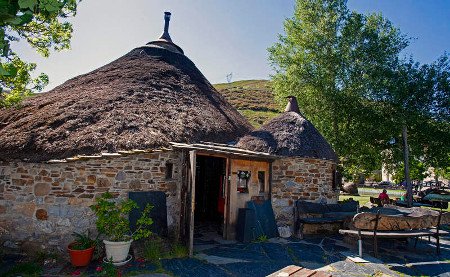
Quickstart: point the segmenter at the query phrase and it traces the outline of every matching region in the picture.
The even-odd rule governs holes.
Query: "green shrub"
[[[145,228],[153,224],[153,220],[148,216],[153,206],[149,204],[145,207],[140,217],[137,221],[137,227],[135,232],[131,232],[129,222],[128,215],[131,210],[139,207],[135,202],[129,199],[118,201],[113,199],[113,195],[106,191],[101,197],[96,199],[96,203],[90,207],[95,213],[97,217],[96,224],[98,232],[105,235],[110,241],[125,241],[131,238],[135,240],[148,237],[151,235],[151,231]]]

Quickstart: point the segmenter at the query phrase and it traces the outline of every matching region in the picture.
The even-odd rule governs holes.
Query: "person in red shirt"
[[[380,201],[382,205],[387,204],[389,204],[390,200],[386,189],[383,189],[382,193],[380,193],[378,198]]]

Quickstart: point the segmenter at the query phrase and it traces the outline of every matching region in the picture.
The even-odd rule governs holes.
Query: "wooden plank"
[[[195,190],[196,168],[196,151],[194,150],[189,152],[190,158],[190,163],[191,179],[190,183],[191,187],[190,191],[191,195],[190,204],[190,221],[189,240],[189,256],[193,257],[193,250],[194,230],[194,226],[195,204]]]
[[[214,145],[196,144],[189,144],[172,142],[170,143],[173,147],[178,148],[183,148],[210,151],[221,153],[226,153],[232,155],[257,157],[269,159],[276,159],[280,157],[276,156],[263,152],[259,152],[232,147],[218,146]]]
[[[309,277],[314,275],[316,271],[305,268],[301,268],[300,270],[289,276],[296,277]]]
[[[301,270],[303,268],[295,265],[291,265],[289,266],[288,266],[282,269],[281,272],[286,273],[287,273],[289,277],[290,276],[295,273]]]
[[[268,197],[268,181],[269,163],[266,161],[261,161],[238,159],[231,159],[230,186],[230,209],[229,220],[228,239],[235,239],[235,230],[237,222],[239,208],[245,208],[248,201],[250,201],[253,196],[263,196],[266,200]],[[237,173],[238,170],[248,171],[251,172],[251,176],[248,182],[248,193],[241,193],[237,191],[238,178]],[[265,192],[261,193],[259,192],[258,171],[264,171],[266,180],[265,188]]]
[[[60,163],[67,163],[67,161],[65,159],[59,160],[54,159],[52,160],[47,161],[47,163],[51,164]]]
[[[291,276],[296,272],[302,269],[303,268],[295,265],[289,265],[267,276],[268,277],[274,277]]]
[[[225,191],[225,197],[226,195],[224,210],[224,224],[223,235],[224,239],[231,239],[231,235],[229,231],[230,229],[230,185],[231,165],[231,159],[227,158],[226,161],[226,175],[225,186],[226,184]]]
[[[401,231],[378,231],[376,232],[376,236],[382,238],[404,238],[408,237],[427,236],[432,235],[430,236],[436,235],[437,232],[436,229],[430,229],[428,230],[415,230],[407,231],[409,230]],[[358,231],[356,230],[339,230],[340,235],[341,234],[347,234],[358,235]],[[368,237],[373,237],[374,235],[374,231],[361,231],[361,236]],[[446,235],[450,234],[450,232],[441,230],[439,230],[439,235]]]
[[[330,274],[326,272],[313,270],[294,265],[290,265],[269,275],[266,277],[311,277],[309,276],[318,277],[331,277],[331,274]]]
[[[256,154],[266,156],[272,156],[268,153],[262,152],[258,152],[244,149],[233,147],[225,146],[221,146],[217,145],[211,146],[203,144],[193,144],[194,146],[207,147],[209,146],[212,149],[225,150],[229,150],[229,151],[246,153],[251,154]]]
[[[186,242],[190,239],[187,238],[187,231],[186,233],[188,221],[187,218],[187,213],[188,209],[187,204],[188,203],[187,198],[188,194],[187,193],[189,181],[188,178],[188,173],[189,169],[187,168],[188,166],[186,151],[187,150],[182,150],[181,153],[181,157],[180,157],[182,165],[181,170],[181,183],[180,198],[181,202],[180,217],[180,236],[182,240],[182,241]]]
[[[104,152],[106,153],[102,153],[100,154],[104,157],[116,157],[123,156],[119,153],[108,153]]]

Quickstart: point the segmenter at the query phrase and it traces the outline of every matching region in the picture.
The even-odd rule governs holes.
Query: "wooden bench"
[[[328,273],[322,271],[318,271],[305,268],[294,265],[290,265],[282,269],[267,276],[268,277],[331,277],[332,275]]]
[[[297,237],[303,238],[303,234],[309,234],[312,232],[304,232],[305,225],[318,225],[337,224],[337,228],[335,228],[336,234],[342,226],[343,222],[348,221],[357,213],[359,207],[359,203],[355,201],[350,201],[345,203],[327,204],[316,203],[299,200],[295,202],[294,217],[295,222],[294,231]],[[330,230],[327,228],[320,228],[321,231]]]
[[[339,234],[346,234],[358,236],[358,248],[359,256],[362,257],[362,238],[367,237],[373,238],[375,258],[378,256],[378,249],[377,238],[392,238],[390,239],[416,237],[415,246],[416,246],[418,238],[424,236],[432,237],[436,238],[437,250],[437,254],[440,254],[440,248],[439,237],[450,233],[440,229],[441,223],[448,223],[450,218],[449,213],[442,214],[442,211],[438,212],[431,210],[419,208],[411,208],[409,209],[386,205],[387,208],[378,209],[376,213],[365,212],[355,215],[352,221],[355,230],[339,230]],[[383,215],[383,211],[389,213]]]

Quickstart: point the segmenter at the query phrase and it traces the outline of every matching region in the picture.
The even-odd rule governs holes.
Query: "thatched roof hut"
[[[251,126],[213,87],[193,63],[183,53],[182,49],[173,43],[168,35],[168,18],[171,14],[166,14],[166,28],[161,38],[146,45],[134,49],[122,57],[94,71],[74,78],[46,93],[39,94],[24,101],[21,108],[0,109],[0,160],[22,159],[32,161],[43,161],[53,159],[61,159],[82,154],[89,155],[104,152],[116,152],[120,150],[147,149],[168,146],[170,141],[192,143],[202,141],[229,142],[251,131]]]
[[[288,104],[284,113],[273,119],[264,125],[259,129],[241,138],[237,144],[237,147],[260,152],[267,152],[274,155],[292,157],[306,157],[331,160],[336,161],[337,157],[331,146],[317,130],[312,123],[305,119],[299,111],[296,98],[291,96]]]

